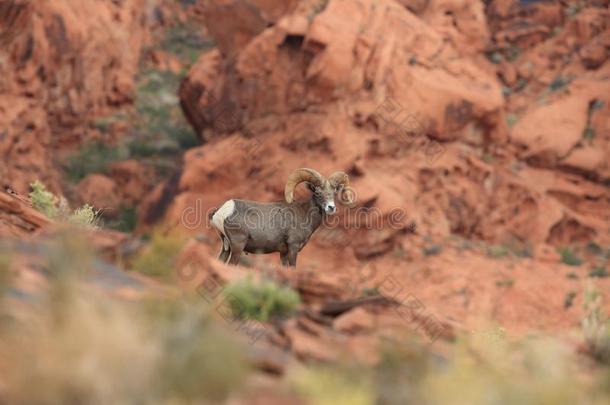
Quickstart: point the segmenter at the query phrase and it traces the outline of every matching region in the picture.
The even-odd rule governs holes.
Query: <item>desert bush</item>
[[[59,199],[54,194],[47,190],[43,183],[37,180],[30,184],[31,190],[29,196],[31,200],[33,207],[50,218],[55,218],[59,212]]]
[[[97,228],[99,221],[99,211],[96,211],[93,206],[86,204],[81,207],[76,209],[73,213],[68,216],[68,222],[77,225],[88,227]]]
[[[351,370],[347,367],[335,366],[315,366],[307,368],[303,368],[294,373],[291,377],[290,384],[299,396],[306,400],[308,404],[317,405],[333,405],[337,404],[366,405],[374,403],[374,391],[372,388],[370,379],[367,379],[366,370],[361,367]]]
[[[501,328],[488,332],[474,332],[461,336],[455,345],[440,350],[413,339],[386,341],[381,346],[381,357],[375,366],[335,364],[321,368],[317,366],[310,367],[308,373],[295,373],[293,385],[298,393],[311,404],[341,403],[355,403],[393,405],[431,405],[436,404],[451,405],[554,404],[604,404],[608,402],[610,392],[604,390],[604,374],[595,374],[582,378],[585,369],[570,345],[565,345],[551,337],[533,335],[523,339],[509,339]],[[351,370],[358,370],[356,377]]]
[[[177,56],[183,63],[190,64],[194,63],[203,52],[214,47],[214,42],[209,38],[201,35],[201,26],[191,23],[185,24],[178,24],[168,30],[160,45],[161,49]]]
[[[581,322],[581,326],[585,341],[590,353],[596,360],[606,364],[610,364],[610,322],[604,314],[602,308],[602,298],[598,291],[589,283],[585,291],[584,300],[584,309],[585,315]]]
[[[68,157],[64,170],[68,179],[75,183],[81,180],[91,173],[106,173],[111,163],[129,158],[128,151],[124,146],[120,145],[115,146],[111,145],[107,145],[98,141],[85,143],[77,152]]]
[[[595,267],[589,271],[589,277],[596,277],[600,278],[609,277],[610,275],[604,266],[598,266],[596,267]]]
[[[0,397],[1,403],[46,404],[154,404],[223,403],[232,392],[238,391],[248,370],[244,360],[242,348],[227,329],[212,317],[210,309],[193,297],[180,300],[169,297],[125,301],[111,294],[99,292],[88,283],[86,276],[95,258],[89,249],[83,252],[83,237],[65,233],[40,249],[47,254],[40,264],[48,269],[50,294],[42,294],[37,305],[4,305],[4,311],[9,311],[12,323],[0,322],[0,375],[3,382]]]
[[[559,252],[561,256],[561,259],[562,263],[572,266],[580,266],[583,262],[583,260],[579,257],[576,254],[572,249],[565,247],[567,248],[563,248],[559,249]]]
[[[506,256],[510,253],[508,248],[506,246],[502,245],[491,245],[493,246],[488,246],[487,251],[487,255],[494,258],[500,258]]]
[[[106,220],[104,223],[105,227],[119,231],[124,232],[132,232],[136,228],[137,224],[137,211],[136,207],[127,206],[121,205],[118,210],[118,214],[116,219]]]
[[[174,273],[175,261],[183,245],[184,240],[181,236],[174,234],[164,234],[156,230],[152,236],[150,242],[134,260],[131,267],[135,270],[144,274],[151,276],[163,278],[170,278]]]
[[[99,224],[100,211],[94,209],[92,205],[86,204],[71,213],[67,201],[62,197],[58,197],[46,189],[46,187],[39,181],[36,181],[30,184],[32,190],[29,195],[32,202],[33,207],[50,218],[68,222],[77,225],[89,228],[97,228]]]
[[[440,254],[442,250],[442,246],[439,244],[432,244],[425,246],[422,250],[423,254],[426,256],[432,256]]]
[[[230,305],[233,313],[237,318],[251,319],[265,322],[273,318],[285,317],[292,313],[300,303],[300,299],[298,293],[288,287],[281,286],[270,280],[254,281],[250,278],[246,278],[235,282],[228,285],[224,288],[223,293]]]

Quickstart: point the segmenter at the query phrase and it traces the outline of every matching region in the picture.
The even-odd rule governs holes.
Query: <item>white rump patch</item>
[[[232,215],[235,210],[235,204],[234,200],[228,200],[213,214],[212,219],[212,223],[215,228],[224,235],[225,235],[224,223],[225,219]]]

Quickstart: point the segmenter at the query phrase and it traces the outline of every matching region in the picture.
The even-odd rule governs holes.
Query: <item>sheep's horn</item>
[[[341,192],[341,202],[348,205],[352,205],[355,201],[354,200],[355,198],[353,190],[351,190],[349,183],[349,179],[347,174],[341,171],[337,171],[332,174],[328,179],[329,182],[334,189],[338,190],[340,185],[342,186],[340,190]]]
[[[292,172],[288,178],[287,182],[285,186],[285,198],[286,202],[291,203],[294,201],[294,191],[297,185],[301,183],[306,181],[311,183],[315,185],[321,185],[325,179],[318,172],[312,169],[306,168],[300,168]]]
[[[332,174],[328,179],[331,185],[335,188],[339,186],[343,184],[344,188],[349,187],[349,181],[348,176],[345,172],[337,171]]]

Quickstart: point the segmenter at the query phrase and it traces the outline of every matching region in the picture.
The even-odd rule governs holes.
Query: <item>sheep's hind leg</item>
[[[235,237],[229,240],[230,244],[230,251],[231,253],[228,262],[230,264],[238,264],[242,253],[247,243],[247,237]]]
[[[221,234],[220,236],[222,243],[220,252],[218,258],[221,262],[226,263],[228,260],[230,256],[231,252],[228,239],[223,235]]]

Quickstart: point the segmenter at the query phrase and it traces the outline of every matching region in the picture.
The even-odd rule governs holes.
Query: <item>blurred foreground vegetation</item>
[[[38,246],[41,271],[48,276],[48,287],[33,299],[14,298],[18,284],[10,270],[15,253],[14,246],[3,244],[0,248],[1,296],[0,311],[0,403],[55,404],[99,404],[222,403],[237,398],[247,398],[247,381],[255,372],[245,359],[249,348],[200,297],[158,292],[139,298],[125,298],[91,284],[90,269],[99,261],[75,228],[67,228]],[[581,340],[591,355],[586,357],[554,337],[539,335],[517,341],[510,339],[501,328],[463,336],[454,344],[445,343],[443,351],[411,338],[382,340],[379,346],[380,357],[377,366],[368,366],[345,359],[334,364],[307,363],[290,370],[277,384],[305,403],[322,404],[605,404],[610,402],[610,337],[607,318],[601,310],[601,296],[592,289],[587,289]],[[268,282],[259,283],[243,280],[227,287],[223,293],[246,299],[248,312],[241,316],[264,320],[279,314],[288,317],[300,300],[295,292]],[[162,245],[165,239],[159,238],[156,243]]]

